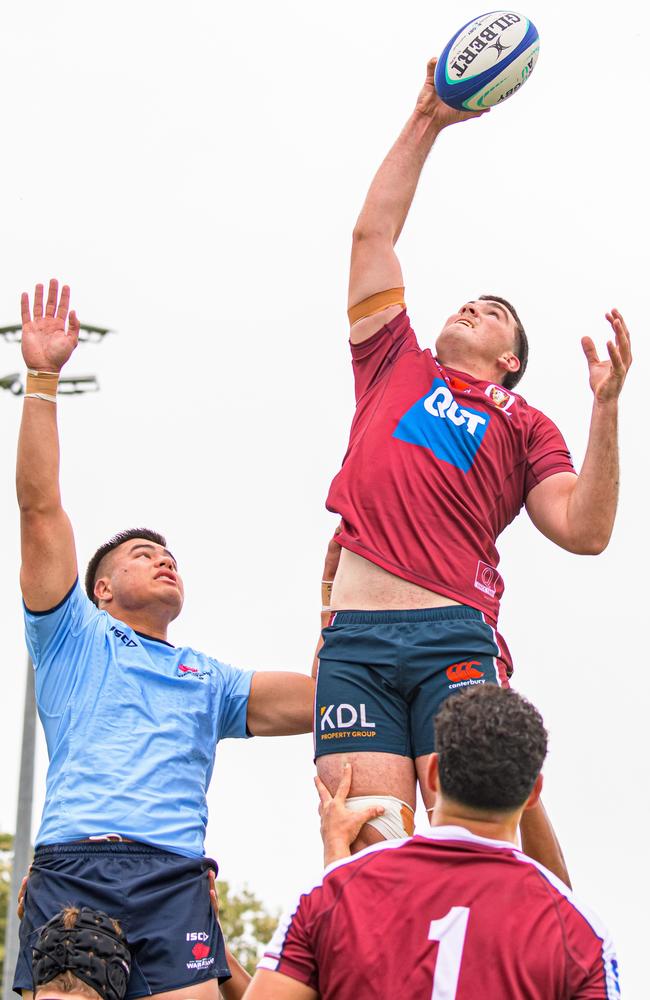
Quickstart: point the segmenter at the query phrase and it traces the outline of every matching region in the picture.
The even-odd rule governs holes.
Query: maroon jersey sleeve
[[[272,939],[266,947],[258,968],[281,973],[314,989],[318,990],[318,974],[315,954],[307,932],[308,920],[307,911],[312,905],[312,896],[303,895],[294,911],[281,919]]]
[[[531,490],[545,479],[554,474],[564,472],[576,473],[570,453],[562,435],[554,423],[540,411],[533,410],[531,429],[528,444],[524,494],[525,498]]]
[[[618,964],[613,944],[608,932],[591,912],[573,904],[564,898],[559,905],[562,913],[572,1000],[615,1000],[621,994],[618,982]]]
[[[357,402],[380,378],[387,373],[400,355],[409,350],[420,351],[414,332],[411,327],[406,311],[402,311],[399,315],[366,340],[358,344],[351,344],[352,361],[355,384],[355,397]]]

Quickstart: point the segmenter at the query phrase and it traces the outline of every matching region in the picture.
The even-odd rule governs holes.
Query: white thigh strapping
[[[373,806],[382,806],[384,810],[383,814],[368,821],[368,825],[373,827],[386,839],[401,839],[411,836],[414,831],[414,811],[408,804],[392,796],[384,796],[372,795],[370,796],[357,796],[346,799],[346,808],[352,811],[360,812]]]

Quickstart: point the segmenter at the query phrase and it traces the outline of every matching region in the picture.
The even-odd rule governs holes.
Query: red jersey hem
[[[302,969],[284,957],[280,957],[275,971],[285,975],[314,989],[314,979],[313,974]],[[271,956],[269,957],[277,958],[277,956]]]
[[[534,483],[527,491],[524,498],[524,503],[532,489],[551,476],[565,472],[573,473],[577,478],[578,474],[573,466],[569,467],[567,464],[555,466],[543,471],[543,473],[534,477],[536,481]]]
[[[495,621],[492,607],[479,601],[473,602],[464,594],[453,590],[443,583],[434,582],[415,573],[407,571],[402,567],[393,563],[366,547],[361,543],[350,540],[343,531],[335,536],[336,542],[347,549],[365,558],[384,569],[388,572],[416,585],[422,586],[431,591],[458,601],[465,606],[472,607],[481,612],[485,613],[491,620]]]

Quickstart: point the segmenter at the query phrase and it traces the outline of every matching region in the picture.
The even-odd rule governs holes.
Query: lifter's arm
[[[26,395],[18,445],[16,485],[21,524],[21,587],[26,606],[32,611],[47,611],[56,605],[71,588],[77,575],[77,565],[74,538],[70,522],[62,507],[59,486],[59,445],[55,402]],[[31,318],[28,294],[23,294],[21,300],[22,328],[22,353],[28,369],[37,372],[59,373],[77,345],[79,323],[74,311],[70,314],[68,331],[65,327],[69,303],[69,287],[63,286],[57,309],[58,283],[52,279],[43,315],[43,286],[37,284],[34,297],[34,314]]]
[[[581,554],[600,554],[608,544],[614,524],[618,495],[619,473],[617,433],[618,421],[618,399],[632,360],[629,332],[620,313],[615,309],[606,315],[616,339],[607,343],[609,360],[600,361],[592,340],[585,337],[581,343],[588,362],[590,384],[594,397],[587,450],[579,477],[567,472],[548,477],[530,491],[526,501],[527,510],[536,527],[554,542],[569,551]]]
[[[448,125],[477,117],[485,112],[460,112],[444,104],[437,95],[434,84],[436,58],[428,62],[426,79],[413,113],[374,177],[353,234],[350,274],[348,306],[352,307],[375,293],[403,285],[401,268],[394,249],[408,214],[425,161],[439,133]],[[356,343],[364,341],[400,312],[402,306],[392,305],[380,312],[354,323],[351,330],[351,342]]]
[[[562,850],[552,825],[540,798],[534,806],[524,811],[520,824],[520,830],[523,852],[540,863],[559,878],[566,885],[571,889],[571,883]]]

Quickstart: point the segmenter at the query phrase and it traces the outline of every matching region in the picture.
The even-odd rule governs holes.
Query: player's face
[[[447,355],[456,362],[466,353],[468,362],[478,358],[488,364],[495,363],[498,358],[514,352],[516,337],[516,324],[513,316],[502,304],[489,300],[479,300],[466,303],[458,311],[448,318],[436,342],[436,351],[443,364]]]
[[[111,553],[112,557],[108,569],[113,596],[120,606],[125,608],[146,606],[152,602],[161,603],[168,608],[174,618],[179,614],[182,607],[184,595],[183,584],[174,558],[170,552],[160,545],[145,539],[132,539],[119,546]]]

